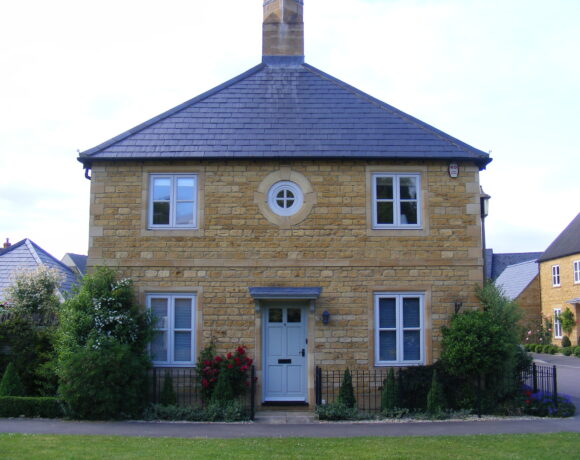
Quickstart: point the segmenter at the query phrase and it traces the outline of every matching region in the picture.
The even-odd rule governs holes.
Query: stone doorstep
[[[261,410],[256,412],[255,417],[255,423],[268,424],[304,424],[313,423],[317,420],[314,412],[308,411],[282,411],[278,410],[274,411],[267,411]]]

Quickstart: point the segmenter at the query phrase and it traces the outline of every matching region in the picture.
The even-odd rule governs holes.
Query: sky
[[[580,210],[580,1],[570,0],[305,0],[305,46],[306,62],[492,155],[493,161],[480,176],[485,191],[491,195],[490,214],[486,221],[487,245],[497,252],[543,251]],[[59,259],[67,252],[87,254],[90,185],[77,158],[78,152],[91,148],[251,68],[261,61],[262,0],[54,0],[0,1],[0,242],[8,238],[13,243],[28,237]]]

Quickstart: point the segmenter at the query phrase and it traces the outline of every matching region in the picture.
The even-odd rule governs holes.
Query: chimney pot
[[[9,242],[9,238],[6,238],[6,240],[3,245],[3,248],[7,248],[11,246],[11,243]]]

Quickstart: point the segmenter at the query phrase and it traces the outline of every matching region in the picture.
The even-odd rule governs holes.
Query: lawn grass
[[[203,439],[151,438],[105,436],[42,435],[0,434],[0,456],[3,460],[16,459],[210,459],[258,460],[263,459],[315,459],[319,460],[362,459],[523,459],[566,459],[579,458],[580,433],[558,433],[557,434],[491,435],[440,437],[409,437],[387,438],[372,437],[356,438],[317,438]]]

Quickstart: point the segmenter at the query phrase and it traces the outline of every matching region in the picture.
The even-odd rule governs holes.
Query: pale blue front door
[[[264,401],[291,401],[302,402],[306,401],[306,352],[307,348],[306,337],[306,314],[307,310],[303,304],[290,302],[280,303],[273,302],[265,304],[263,309],[264,339]]]

